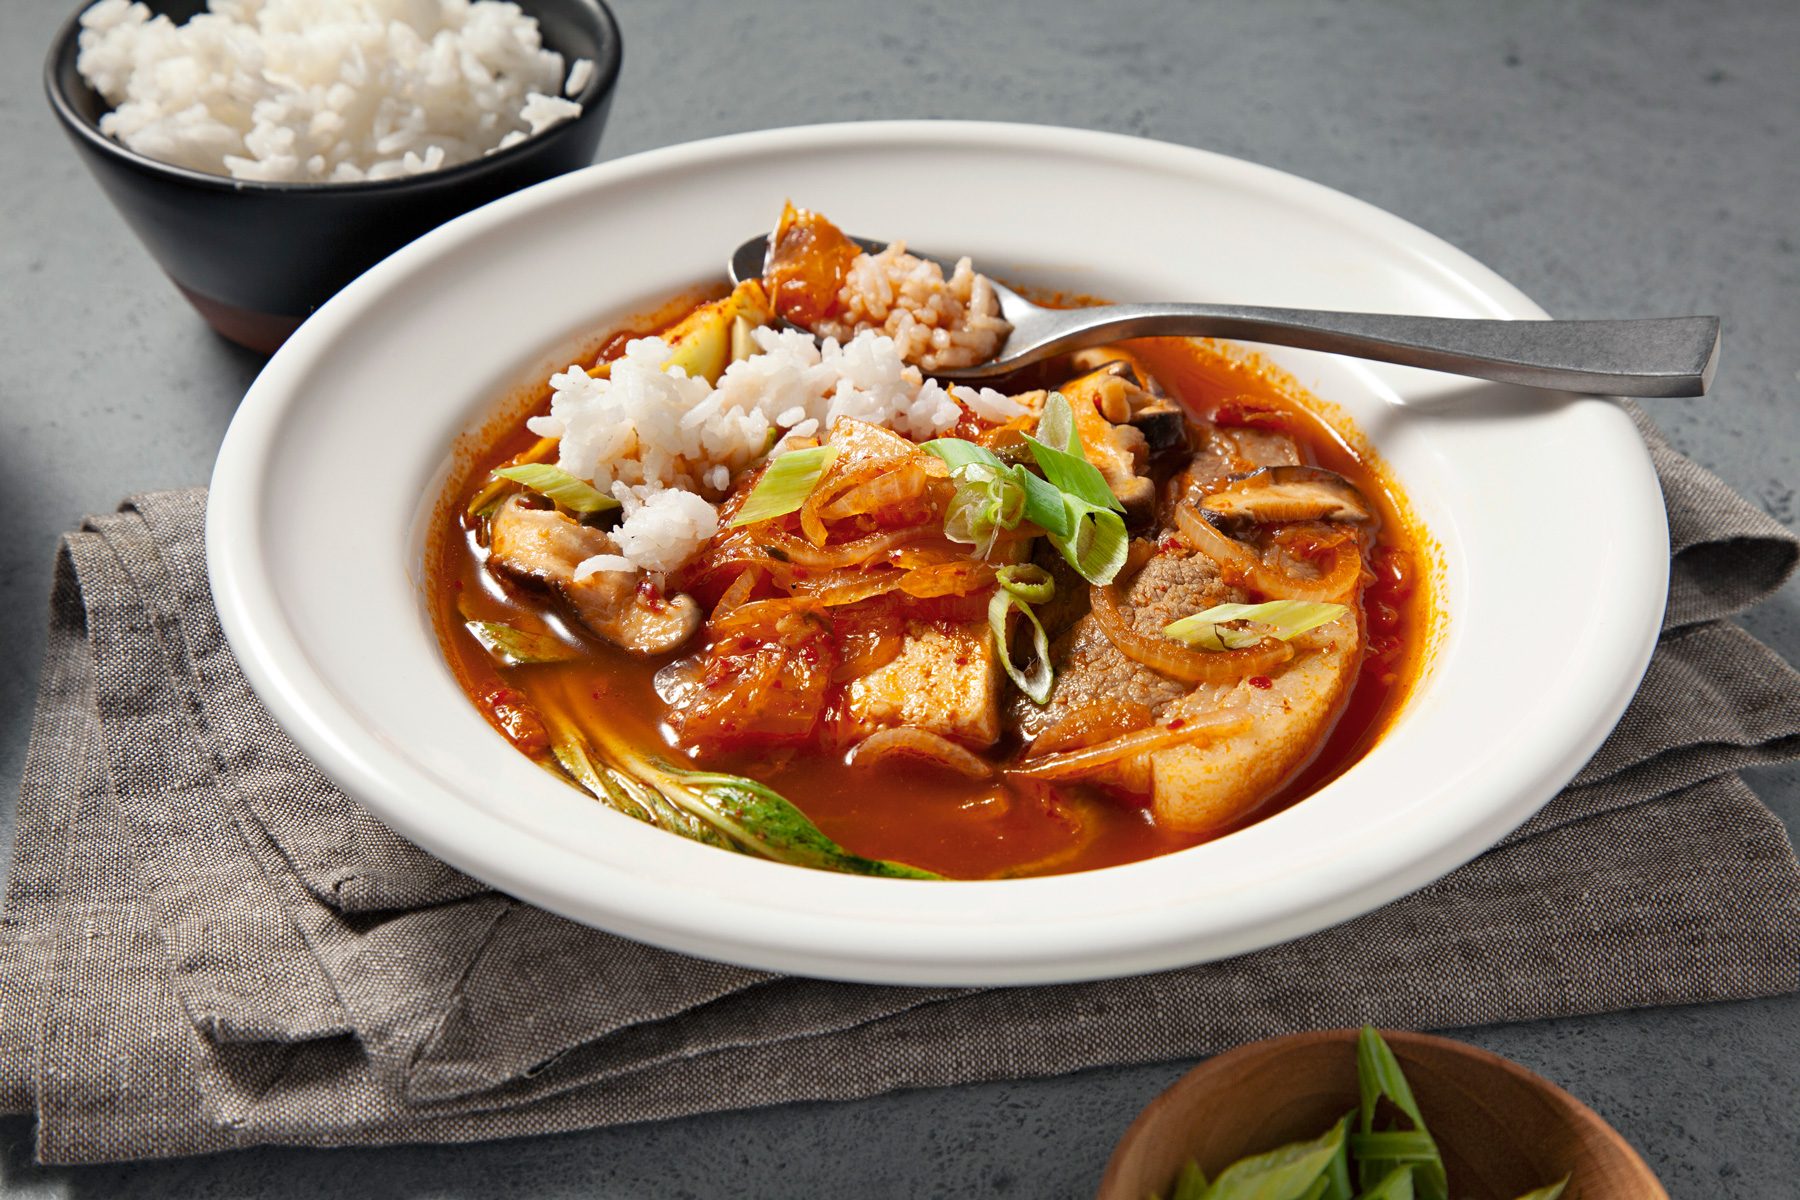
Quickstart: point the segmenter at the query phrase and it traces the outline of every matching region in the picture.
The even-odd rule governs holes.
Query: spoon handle
[[[1487,320],[1220,305],[1138,304],[1057,311],[1054,329],[1047,325],[1031,339],[1044,353],[1100,341],[1144,336],[1210,336],[1329,352],[1510,383],[1582,393],[1642,397],[1699,396],[1708,389],[1717,361],[1721,328],[1717,318],[1703,316],[1625,320]]]

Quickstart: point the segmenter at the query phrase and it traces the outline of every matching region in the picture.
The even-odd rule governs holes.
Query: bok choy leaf
[[[793,804],[763,784],[740,776],[684,769],[614,745],[617,761],[597,761],[586,736],[570,723],[547,713],[555,759],[573,781],[610,807],[636,819],[696,841],[795,865],[855,874],[916,879],[937,879],[935,874],[900,863],[870,859],[850,853],[827,836]]]

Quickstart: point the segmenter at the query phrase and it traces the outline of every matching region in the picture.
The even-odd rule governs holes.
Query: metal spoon
[[[1699,396],[1707,390],[1716,367],[1720,338],[1720,319],[1708,316],[1621,320],[1488,320],[1205,304],[1124,304],[1072,309],[1048,309],[995,282],[1003,316],[1014,327],[992,360],[969,368],[933,373],[942,380],[973,383],[994,379],[1055,354],[1090,345],[1146,336],[1210,336],[1329,352],[1515,384],[1589,394],[1647,397]],[[740,246],[729,262],[733,282],[762,277],[767,240],[759,235]],[[886,243],[853,237],[869,253],[878,252]]]

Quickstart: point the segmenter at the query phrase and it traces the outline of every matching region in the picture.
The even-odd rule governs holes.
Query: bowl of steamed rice
[[[223,336],[258,351],[272,351],[311,312],[353,278],[420,234],[490,200],[592,162],[607,114],[621,59],[619,29],[601,0],[341,0],[97,0],[72,16],[56,37],[45,68],[50,102],[87,167],[177,288]]]

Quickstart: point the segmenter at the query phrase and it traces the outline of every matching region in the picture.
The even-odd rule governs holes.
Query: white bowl
[[[1430,670],[1395,724],[1363,760],[1311,798],[1241,832],[1174,855],[1087,873],[1009,881],[923,883],[836,875],[724,853],[635,823],[557,782],[502,741],[460,691],[436,643],[423,595],[423,538],[458,436],[477,428],[506,393],[560,365],[579,340],[721,270],[727,254],[791,197],[859,232],[963,252],[999,276],[1131,300],[1186,299],[1488,317],[1542,318],[1539,307],[1467,255],[1387,213],[1290,175],[1200,151],[1099,133],[1002,124],[902,122],[801,128],[728,137],[633,156],[545,183],[451,222],[383,262],[318,311],[266,367],[232,423],[213,480],[208,526],[210,574],[226,632],[259,696],[330,777],[399,832],[493,886],[575,919],[668,948],[762,968],[890,984],[1011,984],[1076,980],[1168,968],[1257,949],[1358,915],[1435,880],[1518,826],[1573,776],[1615,723],[1649,662],[1666,590],[1667,532],[1654,470],[1627,416],[1612,402],[1541,394],[1296,351],[1268,355],[1349,416],[1387,459],[1442,552],[1443,627]]]

